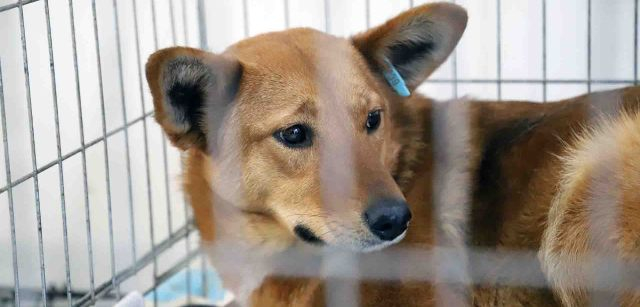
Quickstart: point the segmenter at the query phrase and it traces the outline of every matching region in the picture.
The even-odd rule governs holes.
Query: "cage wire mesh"
[[[237,40],[263,32],[307,25],[337,35],[350,35],[377,24],[403,10],[430,1],[244,0],[240,1],[148,0],[127,1],[39,0],[0,0],[0,114],[2,122],[4,177],[0,179],[0,242],[4,252],[0,253],[0,305],[30,306],[61,303],[76,306],[113,303],[130,291],[151,291],[176,273],[186,268],[186,287],[190,290],[191,269],[197,268],[205,286],[208,282],[205,257],[199,254],[197,233],[193,230],[189,209],[179,188],[180,154],[168,145],[154,121],[151,100],[143,74],[145,58],[159,48],[182,44],[219,52]],[[444,99],[468,95],[497,100],[526,99],[543,102],[595,90],[638,84],[638,0],[615,1],[595,0],[550,1],[544,0],[457,0],[469,11],[470,21],[463,41],[445,64],[419,90],[429,96]],[[358,300],[354,278],[406,278],[467,284],[496,283],[485,279],[485,269],[509,258],[507,269],[501,271],[501,284],[545,287],[545,279],[529,273],[537,259],[535,251],[514,252],[468,249],[464,246],[441,246],[426,250],[405,250],[366,256],[357,260],[350,255],[326,254],[315,260],[307,255],[291,255],[280,272],[300,276],[319,274],[329,278],[327,302],[340,306],[356,305]],[[441,155],[456,157],[465,145],[444,141]],[[414,259],[429,259],[440,264],[439,269],[406,267]],[[381,260],[391,264],[375,271],[351,269],[377,265]],[[444,139],[465,140],[465,128]],[[447,118],[458,118],[460,110],[445,110]],[[436,195],[441,207],[446,204],[447,195]],[[615,259],[595,259],[607,263],[615,263]]]

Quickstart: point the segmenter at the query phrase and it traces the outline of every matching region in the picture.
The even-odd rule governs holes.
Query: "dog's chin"
[[[390,241],[381,241],[378,243],[370,245],[364,246],[366,247],[361,248],[360,252],[367,253],[372,252],[379,251],[388,247],[396,244],[403,240],[406,235],[406,229],[404,232],[394,239]]]
[[[294,227],[293,231],[298,240],[306,246],[325,247],[325,248],[343,250],[359,253],[367,253],[381,250],[398,243],[403,240],[407,232],[406,230],[394,239],[389,241],[385,241],[371,235],[367,236],[364,238],[356,238],[349,236],[343,236],[324,238],[317,236],[312,230],[301,224]],[[351,237],[348,239],[344,237]]]
[[[389,247],[398,243],[402,241],[406,235],[406,231],[405,231],[393,240],[389,241],[384,241],[379,239],[369,240],[364,240],[352,242],[327,242],[327,248],[334,248],[339,250],[343,250],[356,253],[367,253],[379,251]]]

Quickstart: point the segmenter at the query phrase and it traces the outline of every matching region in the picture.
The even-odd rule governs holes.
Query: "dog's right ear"
[[[173,47],[160,50],[150,56],[146,65],[146,76],[153,98],[156,120],[161,126],[173,144],[180,149],[196,148],[207,151],[207,112],[224,109],[232,102],[236,94],[242,73],[242,67],[237,60],[227,55],[218,55],[196,49],[183,47]]]

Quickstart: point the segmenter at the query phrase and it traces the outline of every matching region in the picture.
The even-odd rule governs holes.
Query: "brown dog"
[[[470,303],[477,306],[558,305],[581,306],[597,299],[610,298],[626,306],[640,305],[640,293],[617,287],[640,274],[632,272],[617,284],[591,283],[599,270],[583,270],[579,261],[605,257],[619,263],[636,262],[640,257],[640,131],[638,112],[640,88],[593,94],[555,103],[499,102],[467,101],[438,103],[416,94],[406,97],[394,68],[412,92],[448,57],[460,38],[468,21],[465,10],[455,5],[442,3],[416,7],[373,29],[347,40],[308,29],[296,29],[261,35],[241,41],[220,55],[178,46],[153,53],[147,64],[147,77],[154,100],[156,118],[174,145],[186,151],[184,184],[204,246],[219,242],[209,250],[215,265],[240,302],[260,306],[300,306],[325,304],[325,283],[321,278],[285,277],[271,272],[270,263],[287,252],[320,245],[361,252],[384,249],[447,247],[455,250],[533,251],[539,255],[539,262],[534,258],[531,276],[539,276],[547,283],[534,287],[501,284],[500,275],[508,266],[496,262],[490,267],[464,267],[474,281],[480,268],[485,283],[441,282],[434,280],[363,280],[360,285],[360,304],[370,306],[423,306],[441,302]],[[420,261],[410,264],[417,269],[430,265]],[[598,124],[592,122],[601,114],[610,114]],[[379,263],[381,271],[391,264]]]

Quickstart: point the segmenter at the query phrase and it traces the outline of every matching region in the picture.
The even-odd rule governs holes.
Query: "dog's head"
[[[403,13],[384,24],[349,39],[340,38],[309,29],[295,29],[261,35],[241,41],[220,55],[183,47],[163,49],[152,55],[147,64],[147,77],[154,100],[156,118],[175,146],[184,149],[199,150],[207,154],[212,162],[213,189],[220,200],[229,203],[249,221],[269,226],[269,234],[255,234],[265,240],[284,240],[291,243],[295,238],[314,244],[326,244],[362,251],[380,249],[402,239],[412,216],[400,189],[392,176],[401,145],[403,122],[394,122],[394,117],[406,98],[402,97],[404,89],[412,91],[444,61],[456,45],[466,26],[466,12],[454,4],[438,3],[418,7]],[[406,84],[390,85],[398,73]]]

